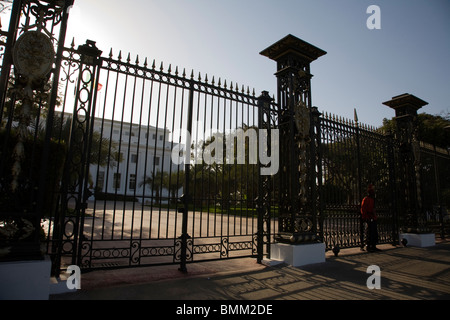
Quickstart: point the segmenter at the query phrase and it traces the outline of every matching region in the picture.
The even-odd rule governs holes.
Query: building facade
[[[172,149],[178,145],[171,141],[170,130],[157,127],[117,121],[99,118],[94,118],[94,132],[91,150],[91,158],[89,170],[89,187],[94,194],[90,199],[112,199],[112,194],[116,200],[124,197],[130,201],[137,201],[144,204],[154,202],[167,203],[170,196],[177,198],[182,194],[182,181],[179,176],[179,170],[183,170],[182,166],[174,164],[171,159]]]

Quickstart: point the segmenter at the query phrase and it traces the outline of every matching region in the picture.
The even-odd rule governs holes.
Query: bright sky
[[[383,119],[394,117],[394,111],[381,104],[394,96],[405,93],[412,94],[430,103],[420,111],[435,114],[450,113],[450,0],[228,0],[224,1],[214,0],[76,0],[71,12],[66,45],[70,44],[74,36],[77,47],[88,39],[97,41],[97,46],[106,57],[112,47],[115,57],[121,49],[124,57],[130,52],[133,60],[138,53],[141,62],[146,56],[150,61],[155,59],[158,65],[162,62],[204,74],[221,78],[254,88],[258,95],[263,89],[276,96],[275,62],[258,53],[288,34],[292,34],[326,51],[326,55],[311,63],[313,104],[322,110],[353,119],[353,108],[357,109],[360,122],[380,127]],[[371,4],[381,8],[381,30],[369,30],[365,24],[370,15],[366,11]]]

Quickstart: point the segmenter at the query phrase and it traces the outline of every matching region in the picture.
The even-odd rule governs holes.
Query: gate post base
[[[271,244],[271,259],[285,262],[287,264],[295,267],[325,262],[325,244],[323,243],[302,244],[296,245],[281,243]]]
[[[435,244],[435,234],[433,233],[422,234],[410,233],[400,233],[399,238],[400,243],[402,243],[402,239],[406,239],[407,241],[406,245],[408,246],[417,247],[427,247],[434,246]]]
[[[49,300],[50,286],[51,262],[47,256],[44,260],[15,261],[0,263],[0,281],[1,285],[0,290],[0,300]]]

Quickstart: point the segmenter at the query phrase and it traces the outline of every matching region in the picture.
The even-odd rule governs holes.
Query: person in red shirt
[[[376,246],[378,241],[377,222],[377,217],[375,211],[375,194],[374,185],[370,184],[367,191],[367,196],[362,200],[361,207],[361,213],[363,222],[367,224],[367,251],[370,252],[381,251]]]

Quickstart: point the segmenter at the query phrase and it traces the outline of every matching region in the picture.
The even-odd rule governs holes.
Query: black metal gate
[[[1,169],[2,210],[0,220],[2,230],[1,249],[23,236],[26,229],[34,230],[24,243],[23,255],[29,255],[31,246],[38,257],[43,250],[53,258],[53,272],[57,274],[63,265],[76,264],[83,268],[114,267],[177,263],[185,270],[187,262],[248,256],[262,258],[270,242],[269,231],[257,233],[270,221],[267,193],[259,187],[267,185],[265,175],[258,174],[270,163],[258,163],[258,153],[264,153],[269,145],[264,146],[257,141],[270,141],[272,124],[264,116],[263,109],[270,110],[274,102],[265,93],[259,98],[247,87],[213,77],[143,59],[111,53],[105,56],[90,39],[84,45],[64,47],[65,34],[69,10],[74,1],[54,1],[25,0],[13,2],[9,32],[2,33],[4,49],[1,79],[2,108],[0,114],[2,140]],[[11,72],[13,47],[20,43],[19,32],[29,37],[41,37],[45,43],[54,40],[48,47],[55,52],[48,57],[51,72],[31,83],[21,74],[17,62],[13,70],[20,79],[14,79]],[[37,58],[37,52],[30,43],[30,51],[21,54],[31,63]],[[3,244],[3,230],[21,230],[14,233]],[[10,153],[19,141],[26,154]],[[258,219],[259,212],[264,212],[264,220]],[[23,92],[34,94],[23,99]],[[43,242],[47,248],[38,248]]]
[[[323,237],[327,250],[337,246],[341,248],[364,246],[364,226],[361,220],[360,207],[363,197],[367,195],[367,189],[370,183],[375,187],[376,195],[376,210],[378,218],[379,243],[393,243],[398,241],[398,224],[396,214],[395,192],[396,188],[395,178],[393,137],[374,128],[359,124],[355,110],[355,121],[341,118],[334,115],[323,114],[319,119],[321,131],[321,159],[322,175]]]
[[[367,185],[375,184],[380,243],[396,243],[402,220],[419,217],[420,201],[408,201],[420,193],[419,172],[434,172],[435,178],[448,161],[448,153],[434,151],[434,159],[424,154],[423,167],[419,168],[418,147],[412,146],[413,122],[416,110],[403,119],[404,127],[397,138],[361,124],[319,112],[312,104],[310,63],[326,53],[290,34],[260,53],[277,62],[277,102],[264,91],[259,97],[247,87],[177,67],[111,51],[105,55],[91,40],[79,46],[64,47],[68,10],[74,1],[14,0],[8,32],[1,32],[0,125],[0,259],[29,259],[47,253],[52,257],[53,271],[56,275],[64,265],[76,264],[86,269],[178,263],[183,272],[189,262],[254,256],[260,263],[264,256],[270,257],[270,244],[276,241],[298,244],[323,241],[328,249],[359,246],[363,244],[359,207]],[[435,186],[438,203],[449,182],[422,178],[423,186]],[[419,104],[424,101],[410,95],[401,95],[386,104],[396,107],[399,100]],[[440,209],[440,232],[445,235],[444,215]],[[433,203],[423,203],[427,211],[433,211]],[[402,199],[408,206],[398,204]]]
[[[123,58],[121,51],[115,59],[111,51],[106,59],[91,40],[84,45],[64,49],[59,90],[62,102],[55,112],[56,135],[68,148],[60,200],[60,210],[53,220],[49,220],[48,233],[53,234],[52,247],[57,257],[71,257],[67,263],[80,265],[84,268],[132,266],[155,264],[180,263],[183,270],[186,262],[258,255],[257,237],[258,223],[257,202],[260,165],[253,161],[254,143],[259,138],[258,121],[258,98],[248,88],[206,75],[195,75],[177,67],[158,65],[153,61]],[[238,163],[241,152],[245,162]]]
[[[62,167],[56,156],[64,153],[62,145],[55,143],[51,138],[52,133],[54,108],[58,100],[57,91],[60,67],[64,43],[69,9],[73,1],[59,1],[15,0],[10,7],[1,8],[11,10],[11,17],[7,31],[0,31],[0,56],[1,66],[0,91],[0,261],[39,259],[45,249],[41,245],[45,237],[41,225],[42,218],[49,218],[55,207],[55,196],[59,187],[58,175]]]

